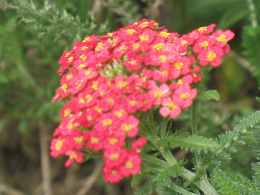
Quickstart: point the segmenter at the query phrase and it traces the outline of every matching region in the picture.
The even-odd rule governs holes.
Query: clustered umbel
[[[158,110],[163,117],[176,118],[186,109],[191,106],[197,94],[193,84],[199,82],[202,76],[201,67],[208,66],[215,68],[220,66],[223,56],[231,50],[227,43],[235,36],[230,30],[215,30],[214,24],[205,27],[201,27],[187,34],[183,35],[173,32],[168,32],[166,28],[160,27],[155,21],[144,19],[117,30],[117,31],[100,36],[94,35],[88,36],[82,41],[76,42],[71,50],[64,52],[59,61],[60,65],[58,72],[61,78],[61,85],[57,90],[53,101],[66,99],[66,103],[60,112],[61,122],[54,133],[51,145],[51,153],[52,157],[65,156],[69,157],[64,166],[69,167],[75,162],[82,163],[87,152],[100,152],[104,158],[103,173],[106,182],[116,183],[125,178],[140,173],[141,160],[140,153],[147,141],[139,132],[139,113],[143,113],[151,109]]]

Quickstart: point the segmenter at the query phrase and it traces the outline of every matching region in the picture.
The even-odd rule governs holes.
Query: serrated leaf
[[[208,90],[203,92],[200,94],[201,101],[202,100],[212,100],[219,101],[220,99],[220,95],[217,90]]]
[[[183,136],[176,136],[174,135],[164,139],[167,139],[162,141],[165,142],[165,141],[168,143],[169,147],[179,147],[186,150],[195,151],[215,151],[219,146],[217,142],[214,139],[201,136],[197,135]]]

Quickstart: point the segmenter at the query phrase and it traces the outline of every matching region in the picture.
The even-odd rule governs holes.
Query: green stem
[[[214,188],[209,182],[206,175],[205,175],[198,179],[200,180],[194,182],[194,181],[196,177],[195,173],[185,168],[184,167],[180,176],[189,182],[193,182],[204,194],[205,195],[218,195],[218,194]],[[162,150],[160,151],[162,155],[169,164],[173,166],[177,164],[178,163],[176,159],[174,157],[170,152],[171,151],[164,151]]]

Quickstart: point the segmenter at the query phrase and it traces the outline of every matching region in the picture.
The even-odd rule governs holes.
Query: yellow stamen
[[[203,48],[208,48],[208,41],[204,41],[200,43],[200,46]]]
[[[87,56],[85,55],[80,55],[80,60],[82,61],[86,61],[87,60]]]
[[[90,141],[92,144],[96,144],[99,143],[99,138],[98,138],[94,136],[92,136],[90,140]]]
[[[118,153],[114,153],[110,155],[110,159],[114,161],[118,159],[119,158],[119,154]]]
[[[125,165],[126,168],[128,169],[132,169],[134,166],[133,162],[129,160],[128,160]]]
[[[165,31],[161,31],[163,32],[160,32],[160,36],[164,37],[165,38],[166,38],[171,34]]]
[[[183,62],[176,62],[172,65],[178,70],[182,69],[183,65],[184,66]]]
[[[60,151],[61,150],[64,143],[64,140],[57,140],[57,142],[55,144],[55,150]]]
[[[181,99],[185,100],[189,98],[189,94],[187,93],[182,93],[180,96]]]
[[[167,60],[167,56],[165,55],[160,55],[159,57],[159,61],[162,63],[166,62]]]
[[[64,117],[65,117],[69,116],[71,113],[71,109],[68,108],[64,110],[64,115],[63,113]]]
[[[216,39],[218,41],[222,43],[227,43],[227,38],[225,34],[223,34],[219,35]]]
[[[207,27],[201,27],[197,29],[199,30],[197,31],[202,32],[206,32],[207,31]]]
[[[137,30],[131,29],[127,29],[126,31],[128,35],[133,35],[136,31]]]
[[[127,133],[128,132],[132,129],[132,125],[127,123],[124,123],[122,126],[123,131]]]
[[[64,90],[62,91],[67,91],[68,89],[68,83],[67,85],[66,83],[61,86],[61,88]]]
[[[139,38],[141,41],[145,41],[144,42],[149,40],[149,36],[147,35],[140,35]]]
[[[118,143],[118,139],[116,138],[109,138],[109,140],[108,140],[111,145],[117,144]]]
[[[81,144],[83,141],[83,137],[81,136],[77,136],[79,137],[75,137],[74,140],[76,143]]]
[[[162,43],[158,43],[154,45],[153,44],[153,48],[158,51],[162,50],[164,48],[164,44]]]
[[[211,51],[210,50],[207,54],[207,60],[211,62],[211,61],[215,60],[217,56],[215,52]]]
[[[105,119],[102,121],[102,125],[108,127],[106,126],[111,126],[113,122],[111,119]]]

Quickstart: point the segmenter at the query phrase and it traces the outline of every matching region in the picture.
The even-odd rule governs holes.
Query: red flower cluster
[[[220,30],[214,31],[215,25],[210,25],[206,27],[201,27],[187,34],[183,35],[168,32],[167,29],[159,27],[155,21],[149,20],[142,20],[111,33],[101,36],[94,35],[88,36],[81,42],[76,42],[70,51],[65,51],[60,59],[59,75],[61,76],[61,86],[57,89],[54,100],[68,99],[61,112],[61,123],[54,133],[51,145],[51,153],[52,157],[65,156],[69,157],[66,163],[67,168],[74,162],[80,163],[84,161],[84,151],[99,151],[103,152],[104,162],[103,173],[106,181],[114,183],[119,181],[123,178],[140,173],[141,164],[140,151],[146,143],[146,139],[139,135],[139,122],[136,113],[145,112],[153,108],[158,108],[163,117],[177,118],[181,112],[190,106],[197,94],[197,90],[192,85],[200,81],[201,77],[200,66],[207,66],[218,67],[223,57],[229,50],[228,42],[235,36],[230,30]]]

